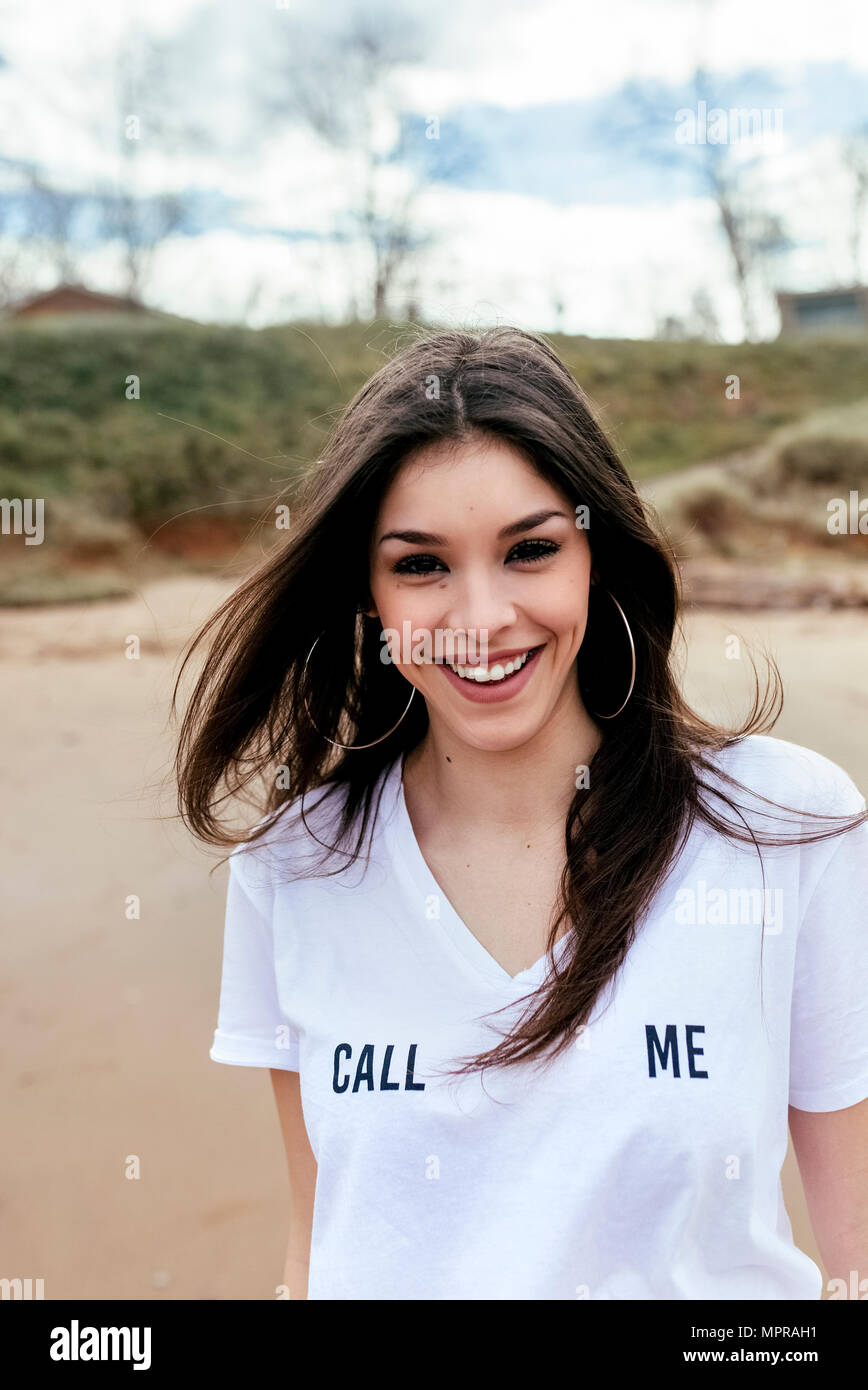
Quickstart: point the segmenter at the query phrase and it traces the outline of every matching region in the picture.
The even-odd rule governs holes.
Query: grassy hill
[[[239,535],[319,449],[337,411],[399,345],[408,327],[377,322],[333,327],[301,322],[257,331],[139,315],[127,317],[8,320],[0,326],[0,497],[45,497],[48,524],[43,557],[28,567],[32,576],[54,555],[81,564],[115,562],[132,544],[195,549],[195,536],[205,537],[203,555],[221,531]],[[546,334],[596,404],[637,481],[750,447],[817,408],[846,404],[863,396],[868,375],[868,341],[828,340],[740,346],[596,339]],[[1,537],[5,564],[15,564],[16,537]],[[16,577],[6,601],[25,600],[28,583]],[[734,374],[740,380],[740,398],[727,400],[724,382]],[[139,399],[125,398],[130,377],[139,378]],[[67,572],[69,596],[82,596]]]

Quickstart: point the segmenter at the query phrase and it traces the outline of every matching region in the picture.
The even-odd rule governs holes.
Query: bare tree
[[[27,268],[27,257],[24,243],[21,239],[10,235],[4,246],[3,252],[0,258],[0,308],[7,308],[19,300],[32,282],[31,275]],[[0,197],[0,236],[4,233],[9,221],[7,213],[7,200]]]
[[[690,311],[688,319],[688,331],[690,336],[706,342],[721,342],[720,328],[713,302],[704,286],[697,286],[692,293],[690,303]]]
[[[323,22],[281,14],[281,49],[275,61],[273,91],[259,97],[270,119],[301,126],[316,134],[340,160],[344,171],[345,205],[335,218],[330,237],[352,257],[359,243],[365,248],[369,267],[369,306],[375,317],[387,314],[403,281],[404,304],[416,310],[420,253],[434,241],[432,233],[420,225],[417,202],[426,183],[421,145],[426,135],[402,116],[398,71],[418,63],[425,53],[425,32],[418,20],[390,6],[368,7],[323,27]]]
[[[50,266],[60,281],[80,279],[81,221],[89,239],[93,236],[94,212],[102,235],[118,239],[122,247],[124,287],[128,296],[139,297],[156,248],[185,219],[189,195],[170,191],[149,192],[144,186],[140,169],[143,147],[169,156],[194,139],[204,145],[211,143],[210,130],[192,120],[185,96],[184,66],[190,56],[171,41],[158,39],[137,29],[129,33],[116,53],[108,131],[103,110],[90,118],[79,94],[73,102],[66,98],[51,69],[37,66],[26,76],[34,108],[51,114],[55,122],[88,130],[104,146],[108,138],[118,152],[118,172],[115,180],[81,188],[66,187],[53,170],[30,160],[0,159],[17,177],[18,188],[7,185],[0,193],[0,228],[7,232],[7,244],[0,267],[0,299],[9,302],[34,281],[38,269]],[[87,91],[92,72],[92,54],[82,59],[79,93]],[[0,53],[0,84],[6,64]]]
[[[66,191],[52,186],[45,175],[30,167],[28,171],[30,220],[29,235],[33,244],[41,248],[44,258],[52,265],[59,281],[71,281],[77,278],[78,255],[74,243],[74,225],[83,203],[82,196],[77,192]]]
[[[607,123],[604,134],[610,142],[630,149],[632,156],[642,158],[662,169],[683,169],[685,160],[692,159],[701,181],[716,209],[718,225],[727,249],[734,284],[739,297],[744,335],[748,341],[756,336],[756,295],[776,257],[793,245],[781,217],[763,205],[763,194],[757,178],[763,156],[738,157],[731,138],[721,141],[706,138],[678,143],[674,115],[668,90],[636,82],[626,88],[619,124]],[[697,107],[709,111],[718,106],[712,76],[699,65],[694,71],[691,86]]]
[[[725,238],[740,302],[745,339],[750,340],[756,336],[755,311],[756,280],[763,275],[770,260],[789,248],[792,244],[780,217],[762,208],[750,178],[758,160],[741,161],[734,158],[732,144],[706,141],[698,145],[704,179],[717,208],[719,223]],[[697,102],[704,101],[707,107],[716,107],[713,82],[709,73],[700,66],[694,74],[694,90]]]
[[[52,188],[46,176],[35,162],[3,153],[0,159],[4,174],[0,191],[0,233],[3,237],[0,255],[0,305],[5,307],[14,303],[31,289],[41,267],[47,262],[52,265],[60,279],[70,279],[75,275],[74,225],[83,201],[77,193]],[[17,118],[19,136],[21,132],[20,113],[8,108],[2,88],[6,76],[12,69],[4,55],[0,52],[0,107],[3,117],[3,128],[7,130],[13,117]],[[45,108],[51,106],[51,92],[44,93],[37,83],[38,96],[45,99]]]
[[[178,63],[183,54],[168,42],[136,28],[124,39],[115,56],[113,98],[109,137],[114,139],[118,160],[118,177],[97,192],[103,234],[120,242],[125,294],[139,299],[151,271],[156,248],[184,224],[190,204],[190,193],[172,191],[148,192],[144,189],[141,164],[146,153],[170,156],[188,144],[209,145],[210,133],[187,112]],[[99,133],[105,139],[105,127]]]
[[[868,200],[868,126],[865,126],[844,140],[842,155],[845,167],[852,176],[850,243],[850,250],[854,284],[860,284],[862,276],[862,232]]]

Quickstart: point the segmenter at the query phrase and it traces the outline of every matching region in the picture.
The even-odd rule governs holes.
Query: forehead
[[[541,475],[526,456],[506,441],[487,437],[477,437],[466,441],[436,441],[413,450],[405,459],[381,502],[380,517],[410,508],[449,509],[454,515],[456,508],[468,508],[498,517],[506,511],[511,515],[516,506],[551,504],[564,500],[557,489]]]

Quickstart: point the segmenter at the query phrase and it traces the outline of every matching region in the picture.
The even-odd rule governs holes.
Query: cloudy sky
[[[708,182],[708,144],[682,142],[675,133],[704,93],[710,107],[764,110],[771,124],[765,138],[730,140],[718,154],[741,207],[754,219],[773,219],[784,240],[756,265],[753,299],[758,332],[775,334],[774,288],[817,289],[868,277],[868,225],[860,262],[854,261],[855,180],[841,157],[845,139],[868,125],[868,7],[838,0],[721,0],[460,0],[311,4],[288,0],[69,0],[49,6],[0,0],[0,255],[14,259],[31,204],[26,169],[79,205],[72,239],[78,278],[109,292],[123,288],[123,257],[94,213],[92,199],[132,187],[140,199],[175,191],[184,201],[178,229],[157,250],[143,293],[152,305],[205,320],[245,319],[253,326],[311,313],[338,319],[352,302],[370,314],[370,264],[364,245],[347,238],[346,214],[355,165],[291,112],[289,73],[301,71],[318,92],[305,52],[335,53],[360,12],[406,28],[414,40],[381,98],[379,136],[384,153],[400,132],[414,170],[413,229],[427,237],[403,283],[395,314],[412,290],[423,317],[443,322],[503,321],[601,336],[647,337],[667,314],[689,319],[699,293],[711,307],[724,339],[739,340],[743,322],[727,247]],[[141,125],[135,160],[124,159],[118,62],[143,47],[143,35],[162,41],[165,63],[159,80],[137,75]],[[377,174],[383,199],[397,197],[409,175],[394,159]],[[58,278],[51,262],[35,256],[24,267],[32,288],[50,285]],[[342,57],[330,69],[342,92]],[[698,90],[693,81],[698,65],[709,73]]]

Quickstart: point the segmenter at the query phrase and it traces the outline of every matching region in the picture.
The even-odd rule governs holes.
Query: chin
[[[541,731],[542,725],[526,718],[519,720],[498,720],[499,727],[484,727],[482,720],[469,726],[463,724],[457,725],[449,720],[449,727],[454,737],[462,743],[479,751],[494,752],[508,752],[522,747],[536,736]]]

